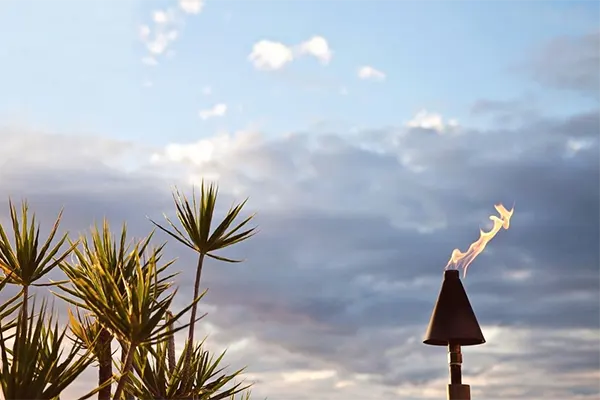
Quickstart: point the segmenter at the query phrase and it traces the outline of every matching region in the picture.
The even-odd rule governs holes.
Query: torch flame
[[[488,243],[498,232],[501,228],[508,229],[510,225],[510,220],[514,211],[514,206],[509,212],[501,203],[494,206],[500,216],[500,218],[494,215],[489,217],[493,222],[493,227],[488,233],[480,229],[480,236],[478,240],[472,243],[466,252],[462,252],[458,249],[454,249],[451,255],[451,257],[446,267],[446,270],[463,268],[465,278],[468,267],[473,261],[485,248]]]

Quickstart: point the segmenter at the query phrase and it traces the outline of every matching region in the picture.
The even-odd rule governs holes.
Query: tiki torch
[[[480,231],[480,238],[472,244],[466,252],[462,252],[458,249],[454,250],[444,273],[444,277],[440,291],[432,313],[428,328],[424,340],[424,344],[438,346],[447,346],[450,375],[450,382],[447,388],[447,400],[470,400],[470,386],[462,383],[462,356],[461,347],[484,344],[485,340],[474,312],[461,281],[458,268],[463,268],[465,276],[469,265],[484,249],[487,244],[501,228],[508,229],[514,208],[509,211],[501,203],[494,207],[500,213],[500,218],[493,215],[489,218],[494,222],[493,228],[488,232]]]
[[[461,346],[466,346],[484,344],[485,340],[476,317],[460,279],[458,270],[447,270],[444,274],[444,278],[440,292],[432,314],[425,338],[424,343],[428,345],[441,346],[447,346],[450,372],[450,383],[447,389],[447,400],[470,400],[470,386],[462,383],[462,375],[461,371],[462,359]]]

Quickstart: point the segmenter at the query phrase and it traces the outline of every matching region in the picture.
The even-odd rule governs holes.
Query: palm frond
[[[164,341],[158,343],[154,346],[144,346],[139,348],[134,361],[134,368],[137,374],[130,382],[128,388],[137,398],[158,398],[166,400],[175,400],[189,398],[200,400],[210,400],[233,399],[238,394],[247,390],[251,385],[232,384],[233,380],[239,377],[242,369],[229,374],[223,372],[226,368],[222,367],[223,354],[216,358],[210,356],[208,352],[203,350],[203,342],[192,345],[187,342],[172,371],[169,367],[167,359],[168,343]],[[193,380],[186,379],[185,362],[185,356],[189,351],[191,355],[190,366],[196,372]]]
[[[214,252],[243,241],[254,235],[256,231],[255,227],[243,230],[255,215],[251,215],[234,226],[235,221],[245,205],[247,200],[231,207],[223,219],[211,233],[211,227],[215,213],[218,191],[217,185],[213,183],[207,185],[202,181],[199,200],[194,189],[191,201],[177,189],[173,193],[173,198],[175,205],[177,217],[181,226],[177,226],[172,220],[165,216],[169,228],[164,227],[151,219],[150,221],[158,228],[181,243],[199,253],[227,262],[238,262],[241,260],[234,260],[215,255]]]
[[[77,378],[92,362],[91,353],[87,351],[80,355],[82,348],[75,344],[66,352],[65,343],[66,328],[61,330],[53,315],[48,313],[47,303],[43,300],[37,313],[24,323],[18,322],[11,350],[0,328],[0,356],[2,361],[0,379],[0,386],[5,400],[32,399],[49,400],[55,398]],[[36,311],[35,300],[31,311]],[[18,318],[23,318],[25,314],[21,312]]]
[[[0,329],[4,332],[16,327],[18,316],[11,317],[15,311],[21,308],[23,300],[22,297],[22,290],[10,298],[4,301],[0,306],[0,321],[2,321],[2,324],[0,324]],[[0,277],[0,292],[5,288],[8,283],[10,283],[10,273],[9,275]],[[6,339],[10,339],[13,335],[9,335]]]
[[[85,349],[90,350],[96,359],[100,358],[103,354],[106,341],[101,339],[103,328],[99,322],[92,315],[82,315],[78,308],[75,316],[69,307],[68,311],[69,323],[68,328],[74,336],[70,337],[71,341]]]
[[[61,248],[68,238],[66,233],[54,244],[53,243],[59,227],[62,215],[62,209],[59,213],[48,236],[40,247],[40,227],[36,222],[35,213],[30,218],[28,202],[22,201],[20,214],[16,206],[9,199],[10,216],[14,239],[14,247],[10,241],[7,233],[0,224],[0,267],[6,275],[10,275],[10,282],[23,286],[29,286],[34,284],[41,278],[58,265],[70,254],[71,247],[60,253]]]
[[[230,374],[224,372],[227,367],[220,367],[226,352],[221,353],[216,359],[207,351],[200,351],[199,356],[199,365],[195,375],[195,387],[202,388],[207,400],[220,400],[227,399],[245,391],[252,386],[251,384],[245,385],[241,382],[234,384],[226,390],[223,389],[240,375],[246,368],[239,369]]]

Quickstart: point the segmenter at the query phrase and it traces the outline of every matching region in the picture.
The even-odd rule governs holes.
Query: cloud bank
[[[170,208],[169,185],[198,183],[202,176],[220,180],[224,208],[235,198],[250,196],[249,211],[257,210],[261,234],[232,252],[248,261],[238,266],[208,264],[204,284],[210,288],[204,307],[211,311],[204,324],[213,346],[231,346],[230,363],[249,365],[250,377],[257,381],[255,395],[289,399],[310,399],[318,392],[323,399],[430,399],[443,396],[447,372],[444,352],[420,344],[439,286],[443,268],[453,248],[467,246],[478,237],[479,224],[485,224],[495,202],[517,203],[510,230],[499,234],[472,266],[465,284],[489,344],[465,350],[466,374],[477,398],[595,398],[598,393],[598,270],[599,214],[598,109],[565,118],[535,117],[518,129],[499,126],[483,131],[460,126],[451,134],[441,134],[432,126],[401,126],[346,133],[318,134],[300,133],[268,139],[258,132],[246,131],[205,139],[196,143],[174,143],[162,149],[106,139],[43,133],[12,127],[2,128],[0,195],[5,210],[7,195],[27,197],[45,222],[65,205],[65,228],[77,233],[105,215],[115,224],[127,219],[133,235],[141,235],[151,229],[144,215],[158,217]],[[192,255],[173,242],[168,251],[180,256],[181,292],[191,294]]]

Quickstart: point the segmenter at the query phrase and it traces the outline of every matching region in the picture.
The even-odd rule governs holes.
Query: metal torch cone
[[[448,400],[470,400],[470,386],[462,384],[461,369],[462,359],[461,346],[479,345],[485,343],[481,329],[460,279],[458,270],[449,270],[444,272],[444,278],[440,292],[434,308],[424,340],[424,344],[438,346],[447,346],[449,350],[450,380],[448,387]]]

